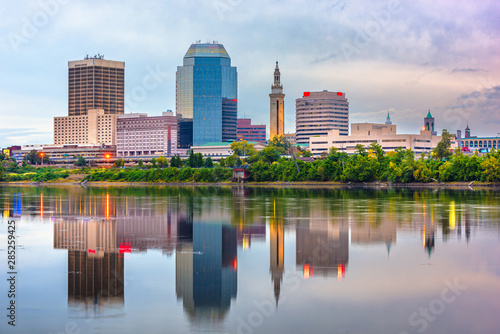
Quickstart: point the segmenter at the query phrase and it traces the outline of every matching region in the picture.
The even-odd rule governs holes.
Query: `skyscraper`
[[[73,116],[86,115],[88,110],[93,109],[104,109],[106,114],[124,114],[124,73],[125,63],[120,61],[104,60],[104,55],[98,55],[93,57],[86,56],[84,60],[68,61],[68,115]]]
[[[284,100],[285,94],[283,94],[283,87],[280,81],[280,70],[277,61],[274,73],[274,82],[271,88],[272,90],[271,94],[269,94],[270,100],[270,139],[277,135],[284,135]]]
[[[302,98],[296,99],[296,142],[299,144],[309,144],[309,138],[316,136],[326,136],[330,130],[338,129],[341,136],[342,135],[348,136],[349,114],[349,105],[344,93],[340,92],[330,92],[326,90],[319,92],[304,92]]]
[[[204,44],[200,43],[192,44],[183,59],[183,66],[178,66],[176,77],[176,113],[179,123],[193,121],[193,145],[200,145],[211,142],[220,142],[232,140],[236,140],[237,114],[237,68],[231,66],[231,60],[223,45],[215,42]],[[189,126],[183,125],[179,129],[189,129]],[[183,133],[181,130],[180,139],[183,144]]]

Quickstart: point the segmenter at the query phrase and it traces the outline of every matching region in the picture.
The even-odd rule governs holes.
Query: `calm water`
[[[491,191],[338,190],[145,187],[141,188],[0,187],[0,208],[3,212],[0,228],[0,257],[1,333],[357,333],[500,333],[500,193]],[[8,326],[10,277],[7,258],[8,221],[15,221],[16,252],[15,277],[16,327]]]

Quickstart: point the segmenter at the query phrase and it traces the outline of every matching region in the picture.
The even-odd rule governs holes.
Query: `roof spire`
[[[427,118],[433,118],[431,114],[430,110],[430,108],[426,117]]]
[[[387,116],[385,124],[390,125],[392,124],[389,113],[389,109],[387,112]]]

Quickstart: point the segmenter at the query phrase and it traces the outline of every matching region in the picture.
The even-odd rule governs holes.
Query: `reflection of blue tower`
[[[22,211],[22,194],[14,194],[13,203],[13,217],[21,217]]]
[[[218,309],[222,311],[229,309],[231,298],[236,298],[237,283],[236,262],[236,232],[233,228],[223,227],[222,225],[208,224],[195,224],[193,231],[193,274],[193,296],[195,309],[201,308]]]
[[[231,299],[236,298],[237,288],[237,245],[236,230],[231,227],[219,224],[201,223],[192,223],[192,239],[187,238],[178,245],[176,256],[176,292],[178,299],[182,298],[184,307],[189,315],[194,318],[222,318],[230,308]]]

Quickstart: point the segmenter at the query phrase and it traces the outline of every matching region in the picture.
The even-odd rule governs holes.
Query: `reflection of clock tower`
[[[284,223],[282,217],[276,217],[276,213],[274,212],[272,217],[270,220],[270,267],[271,277],[274,284],[274,291],[276,304],[277,306],[280,294],[281,283],[283,279],[284,267]]]
[[[284,100],[285,94],[283,94],[283,87],[280,82],[280,72],[278,62],[276,62],[276,67],[274,73],[274,82],[272,86],[272,93],[268,95],[270,96],[270,139],[277,135],[284,135]]]

